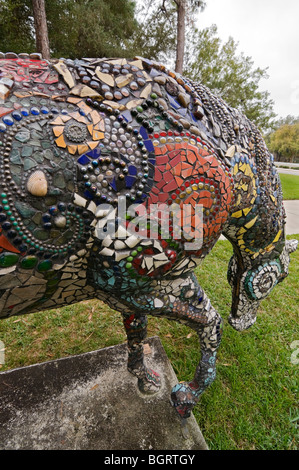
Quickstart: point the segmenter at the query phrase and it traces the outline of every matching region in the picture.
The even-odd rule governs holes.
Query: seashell
[[[63,228],[65,227],[67,222],[66,217],[65,217],[61,215],[56,217],[55,216],[54,223],[57,228]]]
[[[48,186],[47,180],[45,175],[42,171],[38,170],[33,173],[32,173],[28,179],[27,184],[27,189],[29,193],[35,196],[39,196],[41,197],[46,195],[47,194]]]

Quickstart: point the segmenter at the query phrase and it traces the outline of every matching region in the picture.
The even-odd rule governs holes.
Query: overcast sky
[[[218,36],[225,42],[231,35],[239,44],[239,51],[253,58],[254,66],[264,68],[269,67],[268,71],[269,79],[261,81],[260,88],[268,90],[275,103],[274,111],[282,118],[288,115],[299,116],[299,0],[207,0],[207,6],[204,12],[199,14],[198,25],[199,29],[215,24],[218,28]]]

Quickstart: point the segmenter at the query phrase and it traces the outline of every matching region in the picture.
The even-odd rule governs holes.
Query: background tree
[[[137,25],[134,14],[135,10],[135,3],[131,0],[114,0],[108,2],[104,0],[91,0],[87,2],[84,0],[53,0],[46,2],[46,9],[49,28],[49,38],[53,57],[68,57],[72,58],[79,57],[93,57],[126,56],[130,55],[132,42]]]
[[[185,66],[184,75],[202,83],[210,88],[212,92],[224,99],[229,105],[240,110],[259,127],[264,131],[272,126],[273,120],[276,116],[273,110],[274,103],[267,91],[259,91],[260,80],[264,78],[268,78],[267,69],[255,68],[252,58],[237,52],[238,42],[237,44],[231,36],[224,45],[221,40],[217,35],[217,26],[213,24],[210,28],[206,28],[200,31],[195,29],[188,39],[189,43]]]
[[[269,136],[268,143],[269,148],[271,152],[273,152],[277,160],[287,161],[288,162],[293,163],[299,160],[299,121],[292,124],[285,124],[280,127],[274,132]]]
[[[135,16],[135,3],[131,0],[114,0],[109,2],[105,0],[45,0],[45,6],[51,55],[53,57],[71,57],[69,58],[88,56],[92,57],[111,56],[129,56],[132,49],[134,34],[138,26]],[[36,52],[33,4],[41,0],[0,0],[0,50],[4,51],[25,52]]]
[[[50,59],[50,51],[48,33],[47,20],[45,8],[45,0],[32,0],[33,13],[35,29],[36,42],[36,46],[37,52],[41,53],[44,59]]]
[[[168,65],[172,69],[175,63],[176,37],[176,12],[173,5],[169,4],[165,9],[165,3],[160,0],[136,0],[136,6],[135,13],[138,26],[135,32],[134,40],[132,46],[135,55],[138,55],[156,60]]]
[[[175,71],[181,74],[183,73],[184,61],[185,50],[186,34],[186,24],[187,20],[191,21],[200,8],[202,10],[206,7],[206,2],[203,0],[173,0],[176,6],[177,14],[177,37],[176,56]]]
[[[299,116],[296,117],[291,115],[287,115],[286,117],[277,119],[273,124],[273,128],[271,132],[273,132],[275,131],[284,125],[290,125],[295,124],[299,122]]]
[[[172,29],[171,36],[175,31],[175,49],[176,53],[175,64],[175,72],[182,74],[184,65],[184,61],[186,38],[189,27],[193,28],[196,15],[199,11],[204,9],[206,5],[206,0],[160,0],[157,2],[150,2],[154,5],[156,4],[155,8],[162,21],[166,21],[172,25]],[[140,0],[139,3],[145,3]]]
[[[0,50],[4,52],[9,52],[9,51],[18,53],[23,52],[35,52],[35,39],[33,33],[33,17],[31,0],[0,0]]]

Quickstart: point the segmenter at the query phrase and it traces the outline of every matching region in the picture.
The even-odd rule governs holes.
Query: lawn
[[[299,200],[299,176],[295,175],[285,174],[280,173],[280,178],[282,185],[283,194],[283,198],[286,200]]]
[[[252,328],[242,333],[233,330],[227,322],[230,305],[230,289],[226,280],[226,269],[232,250],[228,241],[219,241],[213,251],[196,272],[201,284],[224,319],[225,325],[222,343],[220,347],[216,380],[202,397],[194,412],[195,416],[210,449],[225,450],[296,450],[298,441],[298,362],[291,344],[299,339],[298,319],[299,311],[298,284],[299,274],[299,250],[291,255],[290,275],[283,283],[278,285],[268,298],[261,305],[257,322]],[[0,338],[6,346],[5,361],[1,371],[114,345],[125,341],[121,316],[100,302],[93,300],[55,310],[19,317],[14,317],[0,322]],[[198,361],[199,351],[196,334],[184,326],[161,319],[149,318],[149,336],[158,335],[162,342],[179,380],[190,380]]]

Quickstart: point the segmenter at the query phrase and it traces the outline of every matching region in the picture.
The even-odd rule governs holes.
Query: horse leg
[[[127,336],[128,346],[128,371],[138,378],[138,386],[140,391],[144,393],[155,393],[160,387],[161,382],[158,374],[144,364],[144,359],[143,342],[147,334],[147,318],[145,314],[139,315],[135,314],[127,315],[123,314],[123,322]]]
[[[216,353],[221,340],[222,330],[222,319],[218,313],[212,306],[210,301],[199,285],[195,276],[191,274],[188,278],[182,279],[180,285],[175,281],[169,280],[156,287],[155,291],[148,295],[132,299],[140,312],[147,311],[154,316],[163,316],[171,320],[175,320],[185,324],[197,332],[199,338],[201,355],[193,380],[177,384],[172,391],[171,396],[174,407],[182,418],[189,417],[200,396],[216,377]],[[143,353],[140,348],[140,344],[145,334],[146,324],[141,329],[142,314],[137,318],[133,315],[127,319],[127,328],[130,354],[129,367],[135,375],[141,374],[143,381],[148,379],[144,376]]]
[[[182,382],[177,384],[172,390],[171,396],[173,404],[176,410],[182,418],[188,418],[193,408],[198,401],[200,396],[205,390],[214,380],[216,376],[216,354],[221,340],[222,330],[222,319],[215,309],[209,303],[206,312],[213,320],[209,323],[204,325],[197,320],[195,314],[193,318],[188,318],[186,322],[188,326],[195,330],[198,334],[200,346],[201,357],[193,378],[190,382]],[[192,308],[192,313],[195,311]]]

